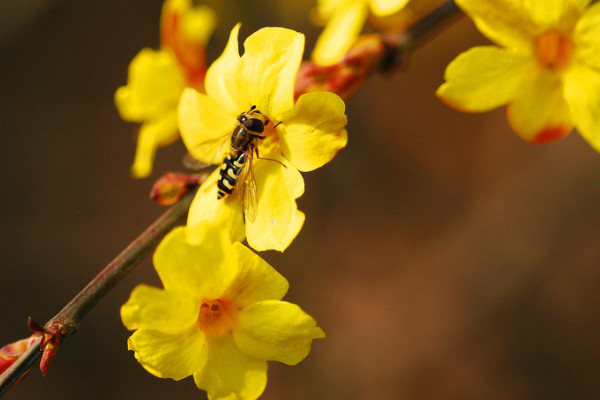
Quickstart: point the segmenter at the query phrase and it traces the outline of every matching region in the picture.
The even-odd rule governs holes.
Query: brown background
[[[300,235],[283,255],[272,252],[263,254],[292,284],[288,297],[316,317],[328,337],[315,343],[310,357],[294,368],[271,362],[265,399],[600,399],[600,207],[600,156],[575,133],[559,142],[543,146],[527,144],[509,130],[502,109],[482,115],[459,114],[442,106],[432,94],[442,81],[444,66],[461,51],[485,41],[465,17],[422,42],[400,71],[388,77],[376,76],[348,106],[350,144],[331,164],[306,175],[306,193],[298,202],[308,219]],[[36,14],[28,10],[15,29],[3,32],[0,52],[1,222],[2,226],[0,284],[0,344],[27,336],[26,316],[45,322],[118,252],[163,211],[146,198],[152,181],[163,171],[177,169],[184,150],[181,144],[160,151],[153,179],[135,181],[127,173],[133,156],[135,126],[121,122],[111,100],[115,89],[125,82],[128,62],[144,46],[156,47],[161,0],[79,1],[62,0]],[[180,382],[158,379],[145,372],[126,349],[127,332],[121,324],[118,309],[138,282],[159,283],[147,259],[88,316],[78,333],[67,340],[46,379],[36,370],[6,397],[10,399],[134,399],[205,398],[190,379]],[[212,1],[222,20],[208,53],[211,60],[220,53],[232,24],[242,20],[244,37],[262,26],[280,25],[304,31],[311,46],[318,30],[308,24],[309,1]]]

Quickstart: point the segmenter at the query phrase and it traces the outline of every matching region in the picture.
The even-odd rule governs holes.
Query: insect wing
[[[253,158],[253,151],[248,151],[246,154],[247,159],[238,181],[233,191],[238,195],[246,220],[252,222],[256,218],[257,200],[257,187],[254,173]]]
[[[206,141],[199,144],[193,150],[205,153],[206,154],[210,154],[209,160],[213,162],[202,161],[193,156],[191,152],[186,153],[182,160],[183,167],[193,170],[198,171],[218,163],[222,162],[225,157],[228,144],[231,136],[227,135],[219,138]]]

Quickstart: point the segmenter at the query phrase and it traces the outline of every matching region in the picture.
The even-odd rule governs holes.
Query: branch
[[[65,337],[76,332],[82,320],[93,307],[121,280],[143,259],[151,253],[161,239],[176,226],[185,222],[189,207],[197,190],[192,190],[183,197],[180,202],[172,206],[132,242],[59,312],[45,324],[46,332],[57,326],[61,327],[60,336]],[[40,350],[41,338],[24,353],[0,377],[0,397],[29,370],[33,364],[42,354]]]

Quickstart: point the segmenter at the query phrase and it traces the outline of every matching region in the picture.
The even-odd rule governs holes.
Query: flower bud
[[[17,341],[6,345],[0,348],[0,375],[7,369],[26,351],[37,341],[43,336],[38,333],[33,333],[29,338],[23,339]]]
[[[162,205],[166,206],[174,204],[178,202],[192,189],[198,186],[205,180],[207,176],[206,174],[194,175],[189,175],[181,173],[167,172],[154,183],[150,194],[150,198]]]
[[[295,90],[295,97],[298,98],[301,94],[318,90],[323,90],[335,93],[347,101],[363,86],[366,77],[377,68],[384,68],[394,49],[387,44],[384,36],[375,34],[362,35],[339,63],[329,66],[319,66],[313,61],[305,61],[301,66],[296,77]]]

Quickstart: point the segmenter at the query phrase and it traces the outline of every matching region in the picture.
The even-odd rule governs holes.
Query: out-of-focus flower
[[[238,196],[233,195],[218,200],[216,183],[219,178],[219,170],[215,171],[201,187],[191,206],[188,221],[189,238],[195,243],[203,242],[207,224],[217,225],[231,233],[232,240],[242,240],[246,235],[249,245],[258,250],[273,249],[283,251],[298,233],[304,221],[304,214],[297,210],[296,199],[304,192],[304,181],[299,171],[312,171],[330,161],[347,142],[345,104],[337,95],[327,92],[313,92],[303,95],[294,104],[294,81],[302,56],[305,36],[292,30],[281,28],[264,28],[251,35],[244,43],[245,53],[240,57],[238,47],[239,24],[232,31],[226,48],[221,56],[209,69],[206,76],[206,95],[190,88],[183,93],[179,110],[180,130],[185,144],[194,157],[207,164],[220,164],[231,151],[228,141],[239,122],[236,117],[255,106],[267,120],[261,138],[256,140],[259,157],[254,157],[257,197],[256,217],[244,219]]]
[[[151,172],[156,149],[171,143],[178,138],[177,106],[182,92],[187,87],[193,87],[198,90],[202,90],[206,68],[205,51],[206,45],[216,25],[216,17],[213,10],[205,6],[193,7],[191,0],[168,0],[164,3],[161,19],[161,50],[145,48],[136,55],[129,66],[127,85],[118,88],[115,94],[115,102],[121,116],[125,120],[142,124],[139,131],[138,144],[134,161],[131,169],[133,176],[140,178],[148,176]]]
[[[315,320],[295,305],[281,300],[288,288],[288,282],[262,259],[240,243],[231,244],[226,234],[220,229],[212,229],[205,242],[197,246],[190,245],[186,238],[185,228],[180,227],[168,234],[158,247],[154,255],[154,264],[165,289],[138,285],[120,311],[125,327],[135,331],[128,341],[128,346],[142,366],[155,376],[179,380],[191,375],[199,388],[207,391],[209,399],[256,399],[263,391],[266,385],[267,360],[276,360],[294,366],[308,355],[313,339],[324,337],[324,333],[316,324]]]
[[[574,126],[593,147],[600,151],[600,3],[589,6],[590,0],[457,0],[457,4],[471,17],[480,31],[491,40],[503,47],[487,46],[475,47],[463,53],[450,63],[445,74],[446,82],[438,89],[437,94],[446,104],[461,111],[482,112],[507,104],[507,119],[513,130],[526,140],[538,143],[551,141],[567,135]]]
[[[396,32],[400,31],[404,31],[443,4],[447,2],[447,0],[410,0],[400,11],[387,16],[372,18],[369,19],[369,23],[377,32],[392,31]]]
[[[369,12],[379,17],[388,16],[399,11],[407,4],[409,0],[318,0],[316,19],[328,22],[317,41],[311,57],[318,65],[327,66],[338,63],[344,56],[355,42],[365,23]]]

